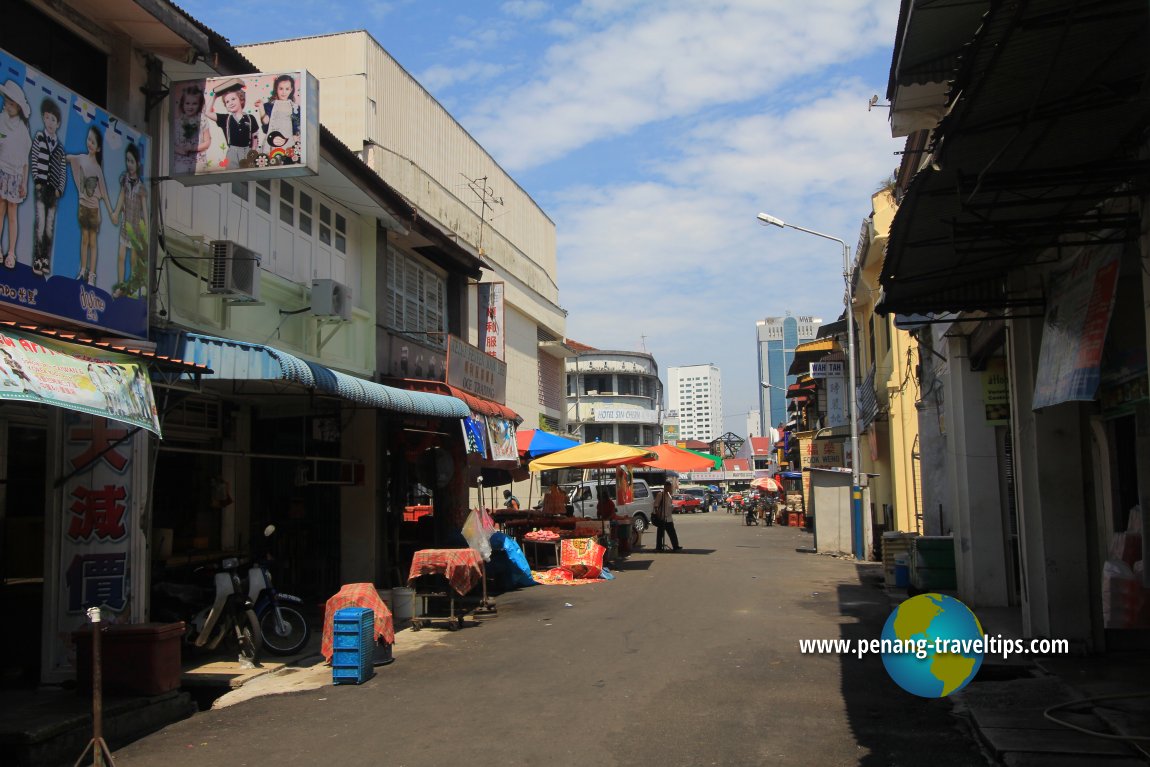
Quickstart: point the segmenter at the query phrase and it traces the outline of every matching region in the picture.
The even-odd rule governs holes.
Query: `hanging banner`
[[[486,419],[490,456],[492,460],[503,461],[518,461],[518,453],[515,435],[515,423],[509,420],[489,415]]]
[[[169,175],[185,185],[216,184],[232,180],[280,178],[318,174],[319,152],[319,88],[317,79],[304,70],[209,78],[176,82],[171,85],[169,140]]]
[[[139,492],[141,464],[137,457],[137,440],[129,437],[130,428],[99,417],[71,414],[66,418],[63,466],[68,475],[60,490],[63,514],[55,547],[59,553],[57,578],[62,587],[54,600],[56,606],[51,618],[53,629],[48,647],[48,673],[52,678],[74,676],[74,652],[71,633],[86,626],[86,608],[101,607],[104,620],[110,623],[139,622],[140,595],[133,590],[142,575],[136,558],[144,493]]]
[[[478,328],[478,347],[487,354],[505,362],[504,288],[504,283],[500,282],[477,284]]]
[[[487,429],[484,417],[473,412],[471,417],[461,419],[465,445],[467,453],[487,457],[486,434]]]
[[[3,330],[0,334],[0,399],[42,403],[110,418],[147,429],[160,436],[158,415],[147,370],[143,365],[129,361],[129,357],[118,355],[93,355],[86,347],[28,336]]]
[[[1084,248],[1067,268],[1051,275],[1048,293],[1048,306],[1044,323],[1032,407],[1036,409],[1072,401],[1092,401],[1095,397],[1100,379],[1099,365],[1115,298],[1122,246]]]
[[[0,285],[0,302],[27,311],[131,337],[146,338],[148,322],[147,277],[150,272],[150,226],[151,150],[148,136],[0,49],[0,210]]]

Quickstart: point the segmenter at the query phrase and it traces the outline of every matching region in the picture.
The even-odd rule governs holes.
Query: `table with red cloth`
[[[335,613],[344,607],[360,607],[372,609],[374,613],[374,634],[377,641],[381,639],[387,644],[394,643],[394,632],[392,615],[386,604],[381,600],[375,586],[371,583],[354,583],[343,585],[338,593],[328,599],[326,603],[321,648],[321,653],[329,663],[333,653],[333,628]]]
[[[423,549],[415,552],[409,572],[408,582],[409,586],[419,576],[438,574],[444,575],[451,586],[459,595],[467,595],[484,577],[483,561],[479,552],[469,548],[461,549]]]

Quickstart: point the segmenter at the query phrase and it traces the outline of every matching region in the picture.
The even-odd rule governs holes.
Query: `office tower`
[[[795,348],[798,344],[814,340],[822,322],[821,318],[805,315],[794,316],[788,311],[785,316],[765,318],[756,322],[756,332],[759,380],[771,385],[767,387],[760,386],[759,399],[761,419],[760,424],[761,434],[769,434],[769,427],[775,427],[786,421],[786,406],[785,391],[787,386],[795,381],[797,377],[787,375],[787,371],[793,361]]]

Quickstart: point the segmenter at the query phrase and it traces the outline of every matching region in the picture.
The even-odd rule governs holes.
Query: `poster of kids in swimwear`
[[[0,302],[128,336],[146,337],[150,236],[150,141],[147,136],[0,49]]]
[[[282,176],[315,175],[318,165],[318,81],[305,71],[220,77],[174,83],[171,87],[169,161],[170,175],[185,184],[220,183],[225,175],[241,175],[252,178],[270,178]]]

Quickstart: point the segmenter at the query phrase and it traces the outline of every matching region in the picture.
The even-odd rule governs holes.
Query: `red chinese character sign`
[[[479,348],[487,354],[505,362],[504,287],[504,283],[500,282],[477,284],[478,328]]]
[[[143,618],[140,586],[143,577],[144,543],[140,525],[146,494],[144,470],[148,436],[130,425],[100,417],[68,412],[64,418],[60,475],[66,478],[59,490],[60,520],[52,527],[58,552],[56,603],[48,663],[49,675],[65,676],[73,667],[72,632],[84,626],[88,607],[99,606],[113,623],[137,622]]]
[[[0,332],[0,401],[7,400],[41,403],[110,418],[160,433],[158,415],[147,369],[126,355],[96,354],[88,347],[5,330]]]

